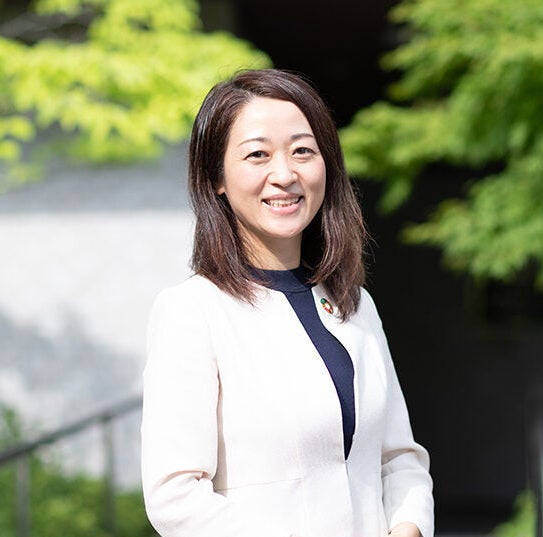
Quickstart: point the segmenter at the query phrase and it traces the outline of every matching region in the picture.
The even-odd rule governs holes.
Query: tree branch
[[[30,44],[45,39],[61,38],[73,41],[80,41],[84,40],[88,27],[97,16],[97,12],[91,9],[87,9],[77,14],[65,14],[61,13],[44,16],[29,12],[26,12],[5,23],[0,26],[0,36],[25,42]]]

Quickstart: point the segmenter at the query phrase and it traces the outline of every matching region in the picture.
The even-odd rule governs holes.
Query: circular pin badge
[[[332,305],[327,299],[321,297],[320,302],[326,312],[333,315],[334,309]]]

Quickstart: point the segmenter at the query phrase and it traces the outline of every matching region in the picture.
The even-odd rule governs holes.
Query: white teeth
[[[265,200],[265,203],[273,207],[286,207],[290,206],[299,202],[300,198],[294,198],[292,199],[279,199]]]

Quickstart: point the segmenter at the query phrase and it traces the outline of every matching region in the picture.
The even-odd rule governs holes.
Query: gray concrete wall
[[[153,298],[160,289],[183,280],[189,273],[188,263],[191,245],[192,216],[187,203],[185,149],[171,148],[159,162],[119,167],[77,167],[63,163],[52,164],[43,180],[0,196],[0,351],[0,403],[15,409],[23,419],[30,435],[49,430],[80,418],[141,391],[141,374],[145,357],[145,337],[147,318]],[[118,479],[125,483],[133,483],[139,480],[139,416],[137,412],[118,425],[120,470]],[[84,467],[99,471],[102,462],[95,433],[92,439],[82,436],[51,450],[53,457],[60,458],[69,466]]]

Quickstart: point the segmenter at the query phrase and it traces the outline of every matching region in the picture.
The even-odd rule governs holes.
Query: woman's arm
[[[414,441],[404,397],[397,377],[381,322],[373,303],[371,301],[373,312],[373,327],[378,337],[385,365],[387,388],[387,402],[385,430],[382,447],[382,462],[381,469],[383,489],[383,502],[389,530],[394,537],[418,537],[417,530],[424,537],[433,537],[434,528],[432,482],[429,472],[429,457],[427,451]]]
[[[144,399],[142,429],[142,471],[144,496],[148,518],[162,537],[251,537],[260,536],[287,537],[271,529],[266,522],[252,520],[251,515],[225,497],[214,492],[211,479],[215,476],[217,460],[217,405],[219,389],[218,371],[210,336],[210,331],[200,310],[203,299],[188,286],[181,285],[164,291],[157,297],[150,316],[148,336],[148,357],[144,375]]]
[[[429,457],[427,451],[414,441],[404,398],[387,348],[386,358],[388,383],[386,428],[382,450],[382,474],[384,507],[390,529],[396,528],[400,523],[411,522],[415,524],[423,537],[433,537],[433,509],[432,482],[429,472]],[[402,528],[393,533],[399,537],[411,537],[411,533]]]

